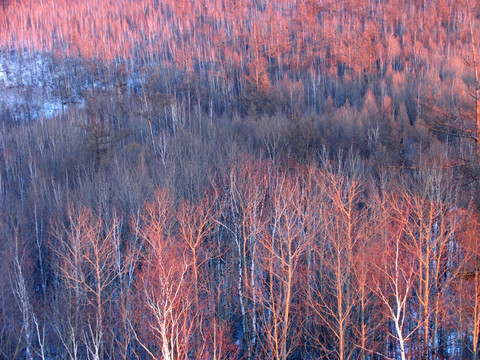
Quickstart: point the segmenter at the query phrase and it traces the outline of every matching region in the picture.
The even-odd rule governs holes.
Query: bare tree
[[[304,182],[301,176],[294,176],[274,170],[271,173],[269,195],[271,197],[269,223],[264,228],[258,239],[260,245],[256,253],[260,280],[258,295],[259,302],[262,306],[260,313],[263,331],[263,339],[261,343],[264,356],[276,359],[287,359],[298,346],[303,324],[305,320],[300,314],[301,300],[298,296],[300,292],[300,285],[303,281],[305,276],[306,251],[316,232],[309,195],[308,183]]]
[[[405,233],[405,218],[397,218],[395,209],[404,207],[405,203],[397,196],[393,195],[389,195],[383,203],[382,211],[385,216],[383,220],[384,240],[378,245],[381,247],[384,255],[380,258],[380,262],[377,266],[377,273],[372,289],[385,307],[386,311],[385,315],[389,318],[393,325],[393,332],[388,332],[397,343],[399,354],[402,360],[409,359],[409,341],[419,326],[411,328],[412,314],[411,302],[413,297],[412,291],[415,283],[415,259],[413,259],[403,245]]]
[[[86,347],[88,356],[96,360],[101,360],[104,356],[104,338],[105,334],[104,327],[106,305],[111,299],[113,286],[118,274],[115,267],[116,256],[115,251],[116,233],[119,219],[113,219],[111,224],[105,229],[101,218],[96,219],[91,211],[84,209],[78,212],[71,208],[69,215],[69,224],[64,230],[56,233],[59,246],[56,250],[60,260],[59,269],[59,274],[65,283],[74,293],[75,304],[80,307],[77,311],[86,308],[87,321],[81,332],[81,337]],[[91,310],[92,314],[88,315]]]
[[[26,259],[26,249],[20,242],[18,235],[18,230],[16,230],[13,236],[13,248],[11,252],[12,264],[12,273],[10,276],[10,282],[15,299],[22,315],[22,322],[23,332],[25,339],[25,358],[28,360],[33,360],[35,355],[34,351],[35,337],[35,316],[33,312],[32,306],[26,283],[27,280],[24,274],[24,263]],[[42,350],[42,358],[46,358],[44,353]],[[43,346],[41,348],[43,351]]]
[[[139,340],[141,345],[150,356],[155,359],[188,359],[191,351],[195,349],[195,342],[192,338],[197,326],[195,309],[196,301],[195,286],[199,285],[192,282],[191,274],[193,261],[188,248],[181,240],[172,233],[172,214],[173,210],[171,196],[165,191],[158,191],[154,201],[146,205],[145,212],[143,216],[144,227],[140,235],[148,243],[148,250],[144,257],[144,269],[141,276],[141,289],[143,293],[147,315],[147,333],[151,335],[151,340]]]
[[[201,304],[201,299],[206,290],[204,284],[207,278],[203,276],[203,272],[206,262],[210,260],[212,253],[213,242],[209,242],[209,238],[216,226],[214,210],[214,200],[207,195],[198,202],[194,202],[182,201],[176,214],[178,222],[178,234],[179,240],[186,245],[186,251],[190,252],[191,264],[191,282],[193,283],[194,297],[193,311],[196,315],[195,335],[196,357],[201,358],[203,353],[205,340],[201,336],[203,329],[206,315],[203,310]]]
[[[363,254],[360,254],[361,244],[366,242],[368,231],[367,217],[369,212],[363,195],[364,185],[360,173],[355,170],[354,162],[332,166],[326,159],[328,170],[324,172],[317,172],[315,179],[317,185],[321,190],[321,196],[318,201],[321,221],[321,237],[315,244],[313,248],[317,259],[322,260],[315,263],[315,271],[318,277],[313,289],[309,306],[319,318],[319,324],[327,329],[328,335],[316,340],[322,348],[328,358],[332,358],[344,360],[357,356],[357,347],[362,345],[356,343],[353,336],[354,324],[354,312],[359,303],[366,300],[364,283],[356,281],[362,279],[364,269],[355,267]],[[364,341],[366,336],[366,325],[364,317],[358,326],[362,328],[360,333]]]

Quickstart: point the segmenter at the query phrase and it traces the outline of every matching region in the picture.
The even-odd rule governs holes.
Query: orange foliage
[[[425,6],[406,1],[379,3],[370,0],[337,2],[306,0],[277,0],[264,3],[257,0],[206,0],[202,1],[186,0],[120,0],[116,1],[92,0],[72,2],[65,0],[44,0],[40,1],[13,1],[0,8],[0,48],[47,52],[57,55],[92,58],[110,61],[121,58],[160,62],[164,65],[179,65],[180,69],[189,72],[194,70],[198,64],[228,64],[235,69],[244,71],[248,81],[260,87],[268,85],[265,68],[273,62],[281,68],[303,68],[318,71],[313,65],[320,63],[336,66],[342,64],[353,74],[376,71],[377,62],[382,63],[389,54],[391,59],[403,52],[406,61],[418,63],[419,57],[429,57],[433,51],[443,51],[443,47],[455,42],[462,29],[461,19],[467,9],[450,5],[447,0]],[[391,50],[391,43],[399,44],[399,48]],[[231,58],[228,54],[237,54],[241,59]],[[432,16],[438,11],[439,17]]]

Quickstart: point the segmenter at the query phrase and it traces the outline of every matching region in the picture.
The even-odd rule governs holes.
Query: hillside
[[[0,255],[0,286],[0,358],[11,359],[384,359],[478,359],[480,330],[480,187],[480,108],[479,63],[480,7],[477,1],[431,0],[231,0],[118,0],[52,1],[0,0]]]

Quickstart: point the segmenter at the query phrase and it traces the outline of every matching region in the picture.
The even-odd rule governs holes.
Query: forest
[[[0,325],[0,359],[92,359],[225,360],[256,359],[408,360],[480,359],[480,2],[471,0],[0,0]]]

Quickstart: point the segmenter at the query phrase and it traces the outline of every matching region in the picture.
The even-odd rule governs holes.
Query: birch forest
[[[337,360],[480,360],[480,1],[469,0],[0,0],[0,337],[0,359],[67,360],[226,360],[261,359],[284,360],[316,359]]]

